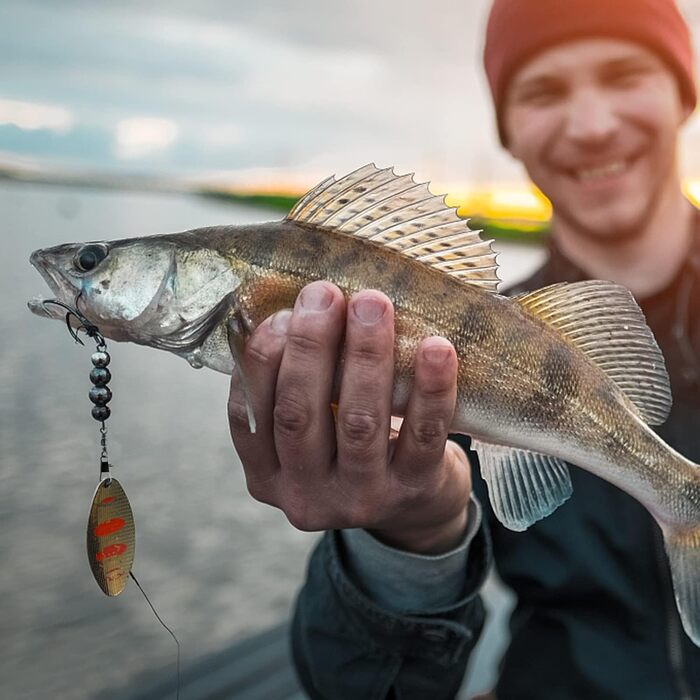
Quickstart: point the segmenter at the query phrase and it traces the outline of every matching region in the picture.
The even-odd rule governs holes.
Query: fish
[[[652,514],[662,530],[678,608],[686,634],[700,647],[700,467],[665,444],[652,428],[667,418],[672,399],[664,358],[631,293],[619,284],[599,280],[556,284],[512,298],[499,294],[496,256],[490,244],[438,196],[412,177],[369,164],[343,177],[330,176],[301,198],[282,221],[221,226],[119,240],[64,244],[33,252],[30,259],[58,300],[74,305],[105,337],[166,350],[186,359],[192,367],[238,374],[246,391],[245,375],[238,358],[255,327],[275,311],[292,307],[302,287],[315,280],[329,280],[347,296],[370,287],[386,292],[395,307],[395,371],[391,410],[400,417],[405,409],[412,385],[414,356],[421,339],[438,334],[453,342],[458,358],[458,391],[452,432],[470,435],[497,519],[506,527],[521,532],[562,505],[573,492],[568,464],[588,470],[634,497]],[[39,316],[62,319],[64,312],[36,297],[28,307]],[[256,426],[249,406],[251,430]]]

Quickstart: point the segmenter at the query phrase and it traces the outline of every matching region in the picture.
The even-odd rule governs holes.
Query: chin
[[[633,240],[643,235],[648,217],[648,210],[637,202],[628,206],[609,206],[585,209],[561,206],[555,209],[559,218],[566,222],[568,226],[581,236],[603,241],[618,242]]]

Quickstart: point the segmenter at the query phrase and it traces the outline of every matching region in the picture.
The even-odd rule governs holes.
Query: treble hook
[[[96,340],[98,346],[105,344],[104,338],[99,331],[98,327],[90,322],[77,308],[78,302],[82,293],[76,297],[76,307],[73,307],[57,299],[42,300],[41,305],[45,308],[47,304],[52,304],[60,307],[66,310],[66,323],[69,333],[76,343],[84,346],[83,342],[78,335],[77,331],[81,329],[85,331],[88,336]],[[70,323],[72,315],[80,323],[75,330]]]

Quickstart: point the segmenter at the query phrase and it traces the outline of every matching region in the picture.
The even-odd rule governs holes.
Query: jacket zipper
[[[670,578],[662,533],[655,526],[654,535],[655,551],[664,601],[666,630],[666,638],[668,650],[668,657],[675,687],[679,700],[693,700],[685,671],[685,664],[683,650],[683,633],[677,613],[675,599]]]

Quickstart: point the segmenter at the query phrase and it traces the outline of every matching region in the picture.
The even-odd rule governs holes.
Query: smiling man
[[[518,599],[511,621],[512,640],[501,667],[496,693],[501,700],[579,698],[700,699],[700,652],[683,633],[675,606],[660,531],[647,512],[629,496],[582,470],[572,469],[573,497],[563,508],[523,533],[510,532],[495,522],[473,453],[468,459],[445,434],[453,411],[456,376],[454,352],[442,338],[427,339],[419,350],[410,409],[394,450],[366,419],[367,406],[390,406],[393,323],[390,302],[378,292],[363,291],[346,303],[339,291],[324,282],[306,287],[294,309],[261,326],[250,341],[245,357],[259,414],[267,416],[268,433],[249,435],[235,379],[231,396],[231,429],[253,495],[277,506],[300,528],[329,530],[314,553],[294,618],[293,650],[300,677],[311,698],[449,698],[456,694],[485,617],[478,595],[491,556],[485,524],[491,527],[495,565]],[[672,413],[658,432],[686,457],[700,462],[700,230],[700,216],[681,193],[677,154],[678,134],[697,103],[688,30],[672,0],[495,0],[489,17],[484,56],[501,141],[553,203],[551,246],[547,264],[512,292],[599,277],[626,285],[635,294],[666,358],[674,400]],[[336,357],[335,340],[345,333],[344,380],[334,434],[303,419],[326,411]]]

